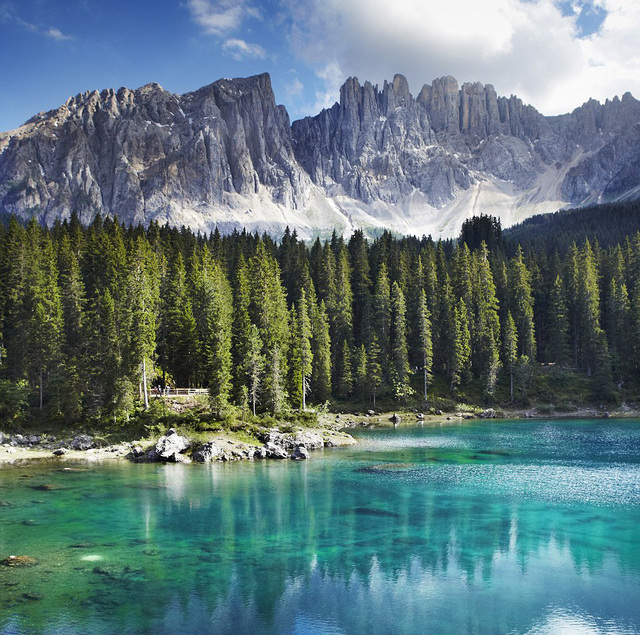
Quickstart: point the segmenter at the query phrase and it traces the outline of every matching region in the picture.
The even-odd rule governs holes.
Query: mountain
[[[209,231],[216,225],[224,232],[238,227],[278,233],[288,224],[305,237],[361,227],[371,234],[384,227],[403,233],[454,235],[465,218],[482,212],[497,215],[506,226],[537,213],[598,202],[640,198],[640,103],[628,93],[603,104],[592,100],[565,116],[545,117],[515,97],[499,97],[491,85],[459,84],[450,76],[424,86],[415,99],[401,74],[380,87],[350,77],[340,90],[340,102],[316,115],[290,124],[285,107],[277,105],[268,74],[248,78],[224,79],[185,95],[173,95],[155,83],[138,88],[87,92],[70,99],[57,110],[38,114],[16,130],[0,134],[0,211],[25,217],[36,215],[47,224],[76,212],[86,223],[99,211],[132,223],[165,222]]]

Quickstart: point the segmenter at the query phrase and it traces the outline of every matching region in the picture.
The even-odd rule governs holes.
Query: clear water
[[[0,467],[0,559],[13,554],[37,557],[39,565],[29,568],[0,567],[0,634],[53,633],[378,634],[640,634],[640,421],[608,422],[482,422],[436,428],[404,428],[358,432],[361,442],[354,448],[314,453],[310,462],[267,462],[203,465],[78,465],[66,471],[57,463]]]

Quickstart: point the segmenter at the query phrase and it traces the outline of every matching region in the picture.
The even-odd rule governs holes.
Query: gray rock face
[[[197,91],[180,96],[169,93],[157,84],[150,84],[134,91],[127,89],[87,92],[70,99],[57,110],[36,116],[13,133],[0,135],[0,200],[5,211],[21,214],[28,209],[37,209],[45,222],[66,217],[74,209],[85,222],[98,212],[115,214],[130,223],[147,223],[152,220],[176,223],[185,212],[229,206],[234,195],[247,199],[265,187],[273,201],[294,209],[300,206],[308,181],[293,156],[289,119],[285,109],[276,105],[269,76],[265,74],[245,79],[220,80]]]
[[[545,117],[516,97],[498,97],[493,86],[466,82],[460,89],[454,77],[445,77],[423,87],[415,100],[408,91],[405,78],[397,75],[392,84],[385,83],[381,91],[367,82],[361,87],[354,77],[342,87],[340,103],[314,117],[293,123],[295,155],[316,183],[326,188],[339,186],[349,196],[367,202],[380,201],[397,203],[418,193],[434,208],[443,207],[473,185],[488,178],[512,184],[516,191],[523,193],[534,187],[545,173],[551,172],[561,184],[558,192],[548,185],[548,192],[536,192],[539,198],[559,199],[577,205],[620,198],[640,187],[639,155],[640,103],[629,94],[601,105],[593,99],[570,114],[557,117]]]
[[[402,74],[380,87],[350,77],[340,91],[340,102],[316,115],[290,124],[285,108],[277,105],[268,74],[248,78],[224,79],[185,95],[175,95],[152,83],[133,91],[125,88],[78,94],[56,110],[38,114],[17,130],[0,134],[0,211],[26,217],[35,215],[48,224],[76,213],[87,223],[98,213],[117,215],[127,223],[157,222],[209,230],[216,224],[223,232],[242,226],[276,231],[287,223],[305,235],[318,229],[386,226],[405,231],[420,231],[421,227],[453,228],[466,214],[509,209],[507,223],[547,208],[640,197],[640,103],[628,93],[603,104],[591,100],[567,115],[546,118],[514,96],[501,98],[490,84],[458,83],[452,76],[436,79],[413,97]]]

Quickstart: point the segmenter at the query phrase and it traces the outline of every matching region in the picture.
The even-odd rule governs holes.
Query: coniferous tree
[[[417,332],[423,377],[423,391],[424,401],[427,402],[428,396],[428,386],[430,385],[432,374],[433,357],[431,325],[429,310],[427,306],[426,294],[423,288],[419,297],[417,321]]]
[[[364,403],[366,395],[369,378],[368,377],[368,363],[366,350],[364,344],[362,344],[356,348],[354,359],[354,376],[355,392]]]
[[[569,360],[569,320],[567,306],[565,299],[565,293],[564,286],[561,276],[557,275],[552,287],[548,304],[548,315],[547,320],[549,332],[549,339],[547,344],[546,353],[547,361],[560,365],[567,363]]]
[[[311,393],[318,402],[325,402],[331,397],[331,343],[329,331],[329,322],[324,302],[322,300],[319,305],[315,307],[312,317],[312,324],[313,366],[311,380]]]
[[[630,329],[630,312],[629,299],[625,282],[619,283],[618,278],[612,277],[608,284],[605,320],[606,328],[606,336],[612,368],[618,375],[628,369],[628,356],[626,352],[627,347],[626,343]]]
[[[81,275],[80,265],[69,236],[65,234],[61,238],[59,250],[59,280],[63,325],[62,350],[64,370],[59,374],[60,388],[60,405],[62,414],[67,421],[79,421],[82,415],[82,402],[86,389],[86,365],[85,322],[86,300],[84,286]]]
[[[281,283],[279,267],[274,257],[268,253],[263,240],[258,243],[254,256],[250,260],[251,301],[250,308],[253,323],[257,325],[263,345],[263,354],[265,361],[264,390],[265,401],[271,408],[274,413],[280,412],[284,406],[286,396],[285,383],[287,376],[287,349],[289,341],[289,318],[285,293]]]
[[[404,295],[398,283],[394,282],[392,286],[391,295],[391,350],[390,357],[392,374],[391,379],[396,399],[403,399],[412,393],[410,382],[410,370],[406,337],[406,307]]]
[[[531,361],[535,361],[536,351],[536,346],[531,278],[530,273],[525,264],[522,249],[518,248],[515,258],[511,262],[509,274],[509,286],[511,291],[510,308],[518,333],[518,339],[520,355],[526,355]]]
[[[142,390],[145,409],[149,409],[148,390],[148,372],[156,347],[156,325],[157,307],[159,299],[158,274],[155,257],[147,241],[142,238],[137,238],[132,248],[129,278],[127,282],[128,302],[130,314],[128,362],[132,377],[139,377]]]
[[[451,390],[454,392],[459,388],[469,371],[470,358],[471,354],[470,339],[470,334],[468,328],[468,318],[466,305],[463,299],[458,299],[454,309],[454,316],[452,338],[451,358],[448,364],[449,369]]]
[[[335,378],[334,385],[339,391],[340,396],[345,396],[351,392],[352,386],[351,349],[353,338],[352,293],[350,279],[350,267],[346,248],[340,240],[336,247],[338,251],[336,266],[336,293],[333,326],[332,342],[339,342],[333,350],[335,356],[332,365],[334,370],[333,374]]]
[[[367,245],[367,241],[362,230],[356,230],[349,240],[349,251],[352,271],[351,285],[353,296],[353,327],[355,335],[355,344],[360,344],[366,341],[365,333],[368,329],[366,324],[369,314],[370,290],[371,284]]]
[[[577,298],[579,315],[580,347],[582,365],[587,371],[588,376],[597,367],[598,345],[601,330],[600,321],[600,294],[596,261],[590,244],[587,239],[580,254],[580,267],[578,273],[578,293]]]
[[[299,396],[299,401],[302,411],[306,410],[306,398],[310,388],[310,381],[313,368],[313,355],[311,343],[312,337],[311,323],[309,317],[306,295],[303,288],[297,308],[292,308],[292,356],[291,369],[293,378],[291,396]]]
[[[367,369],[369,380],[370,392],[374,409],[376,406],[376,398],[383,380],[381,360],[381,351],[377,340],[377,336],[374,334],[370,343],[367,359]]]
[[[475,345],[471,348],[474,354],[476,371],[485,383],[485,389],[488,395],[493,394],[500,365],[500,326],[498,314],[498,302],[486,246],[483,242],[475,255],[474,262],[474,288],[475,328],[473,333],[475,338]]]
[[[233,334],[232,353],[234,373],[234,393],[237,402],[241,397],[243,389],[246,385],[247,376],[254,372],[249,369],[250,359],[251,336],[252,326],[250,314],[251,297],[247,266],[244,255],[240,252],[235,268],[233,288]],[[250,387],[249,391],[255,411],[255,400]]]
[[[262,352],[263,345],[260,336],[259,331],[256,325],[250,324],[248,339],[246,350],[246,362],[244,366],[245,376],[242,388],[246,390],[251,403],[253,415],[256,416],[256,407],[260,400],[262,381],[264,369],[264,358]]]
[[[518,356],[517,330],[513,319],[510,312],[508,312],[504,323],[503,346],[503,363],[509,369],[510,377],[510,393],[511,403],[514,399],[514,369]]]
[[[335,391],[337,396],[342,399],[346,399],[351,395],[353,388],[352,359],[351,348],[347,340],[343,339],[340,346],[338,348],[339,354],[337,366],[338,366],[338,372],[335,385]]]
[[[391,339],[391,289],[387,272],[386,266],[383,262],[378,272],[372,302],[372,325],[380,348],[381,360],[389,360]]]

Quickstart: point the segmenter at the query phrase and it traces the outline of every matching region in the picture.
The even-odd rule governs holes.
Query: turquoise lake
[[[204,465],[30,463],[0,467],[0,557],[29,554],[40,562],[29,568],[0,567],[0,634],[210,633],[215,634],[577,634],[640,634],[640,421],[526,421],[479,421],[438,427],[357,430],[358,446],[313,453],[306,463],[267,461]]]

